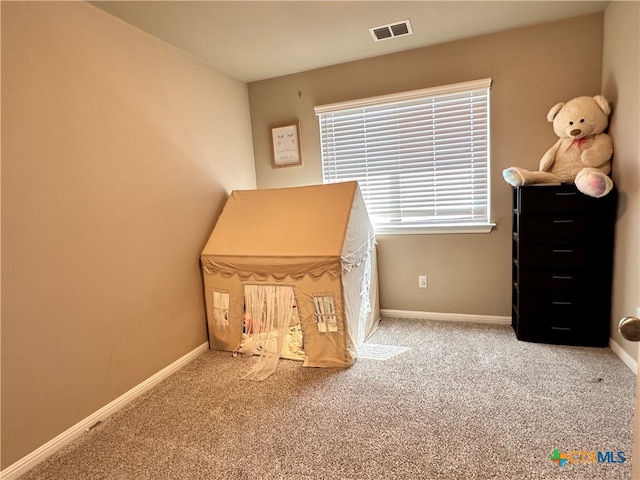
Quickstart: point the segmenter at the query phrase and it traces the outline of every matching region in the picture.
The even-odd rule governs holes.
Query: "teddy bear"
[[[599,198],[608,194],[613,189],[613,182],[609,176],[611,169],[611,159],[613,152],[613,143],[611,138],[605,131],[607,127],[610,108],[608,101],[600,94],[593,97],[583,96],[574,98],[566,102],[559,103],[552,107],[547,115],[547,120],[553,124],[553,129],[559,139],[541,158],[538,171],[531,171],[517,167],[510,167],[503,171],[504,180],[514,187],[525,185],[545,183],[574,183],[578,190],[589,196]]]

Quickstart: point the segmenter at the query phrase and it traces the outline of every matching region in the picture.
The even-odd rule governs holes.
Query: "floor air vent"
[[[369,30],[375,42],[376,41],[380,41],[401,36],[412,34],[412,29],[409,20],[406,20],[402,22],[379,26],[370,28]]]

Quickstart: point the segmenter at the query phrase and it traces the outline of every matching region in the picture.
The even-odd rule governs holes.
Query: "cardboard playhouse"
[[[379,319],[378,287],[375,236],[357,182],[275,189],[232,191],[201,255],[206,303],[210,348],[261,356],[263,361],[257,364],[247,378],[260,380],[274,372],[279,358],[298,358],[305,366],[322,367],[347,367],[353,364],[357,356],[358,346],[376,329]]]

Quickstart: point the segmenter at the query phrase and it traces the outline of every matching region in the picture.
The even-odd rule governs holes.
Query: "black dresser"
[[[617,193],[615,189],[600,199],[587,196],[577,190],[573,184],[525,186],[513,189],[512,292],[512,325],[519,340],[546,343],[604,347],[608,345],[610,330],[613,242]]]

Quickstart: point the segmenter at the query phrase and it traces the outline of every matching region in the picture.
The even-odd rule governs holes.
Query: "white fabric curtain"
[[[247,331],[247,338],[244,345],[252,345],[253,351],[248,353],[257,353],[259,358],[247,374],[241,378],[248,380],[262,381],[276,370],[286,337],[292,313],[292,308],[294,301],[294,295],[293,288],[289,286],[261,285],[245,285],[245,308],[251,319],[251,323]]]

